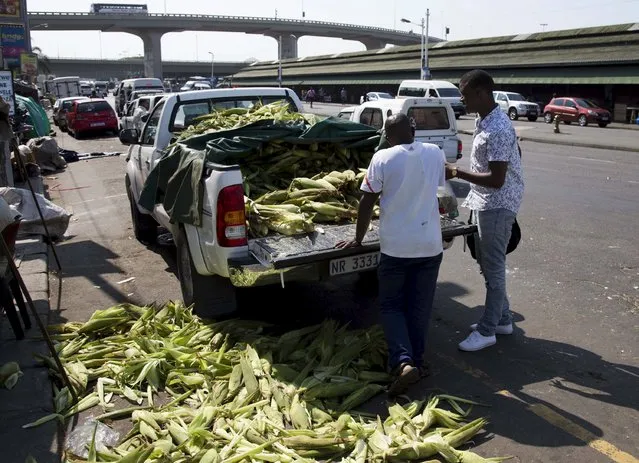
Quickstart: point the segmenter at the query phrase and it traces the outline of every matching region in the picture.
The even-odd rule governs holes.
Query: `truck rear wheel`
[[[126,182],[127,195],[129,199],[131,212],[132,224],[135,237],[142,243],[149,244],[155,243],[157,238],[157,222],[150,216],[146,214],[142,214],[137,207],[131,191],[130,181],[127,175]]]
[[[233,313],[237,310],[237,302],[236,289],[232,285],[229,279],[217,275],[211,276],[200,275],[193,264],[191,253],[184,228],[180,227],[179,233],[175,240],[177,251],[177,261],[178,275],[184,302],[188,306],[194,305],[194,313],[203,318],[213,318]]]

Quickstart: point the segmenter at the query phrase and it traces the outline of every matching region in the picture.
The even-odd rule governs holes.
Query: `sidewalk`
[[[38,463],[56,463],[60,461],[58,447],[61,443],[58,424],[55,420],[31,429],[23,429],[22,426],[53,412],[53,399],[52,386],[48,374],[48,370],[37,362],[34,355],[39,354],[48,355],[48,350],[35,321],[30,313],[32,327],[25,331],[25,339],[17,341],[9,323],[5,316],[0,316],[0,365],[13,361],[18,362],[23,374],[11,391],[0,387],[0,430],[2,454],[1,461],[21,463],[30,455],[34,457]],[[19,238],[16,244],[16,264],[33,300],[37,312],[44,324],[48,326],[50,314],[48,267],[48,248],[40,236],[30,238]],[[42,192],[42,182],[35,182],[39,187],[36,191]]]

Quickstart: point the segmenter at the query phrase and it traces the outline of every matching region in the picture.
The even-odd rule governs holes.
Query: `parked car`
[[[195,90],[208,90],[212,88],[210,84],[208,82],[199,80],[194,80],[196,81],[188,81],[180,88],[180,92]]]
[[[376,101],[384,99],[391,99],[395,98],[390,94],[385,92],[369,92],[364,96],[360,97],[360,104],[365,103],[364,99],[367,101]]]
[[[400,84],[396,98],[413,98],[418,97],[437,98],[450,104],[457,120],[462,115],[466,114],[466,110],[465,106],[461,100],[462,96],[457,86],[452,83],[447,81],[427,80],[403,80]]]
[[[533,122],[536,121],[540,113],[540,108],[536,103],[527,101],[525,97],[518,93],[501,91],[495,91],[493,94],[495,100],[503,111],[507,113],[510,119],[514,121],[521,117],[527,117],[529,121]]]
[[[56,100],[53,106],[53,114],[52,114],[54,125],[58,126],[62,132],[67,131],[67,113],[72,107],[75,101],[87,100],[87,97],[68,97]]]
[[[132,129],[136,129],[141,132],[142,129],[147,118],[143,113],[140,115],[136,115],[136,110],[142,106],[145,110],[146,114],[150,113],[158,102],[166,95],[164,94],[157,94],[153,95],[149,95],[143,96],[132,101],[128,106],[126,114],[120,118],[120,130]]]
[[[573,122],[578,122],[581,127],[588,126],[588,123],[596,123],[602,128],[606,127],[611,121],[612,117],[609,111],[600,107],[592,101],[583,98],[563,97],[553,98],[549,104],[544,107],[544,119],[546,123],[552,123],[555,116],[559,116],[561,120],[566,124]]]
[[[162,80],[155,78],[138,78],[136,79],[128,79],[121,81],[114,91],[115,101],[118,115],[122,115],[125,111],[125,107],[128,102],[134,99],[132,94],[137,91],[143,90],[144,91],[150,91],[154,90],[163,93],[164,91]]]
[[[109,131],[116,133],[118,129],[118,121],[113,107],[104,99],[93,99],[74,102],[72,107],[67,114],[67,119],[68,131],[78,139],[83,134],[90,132],[104,132]]]

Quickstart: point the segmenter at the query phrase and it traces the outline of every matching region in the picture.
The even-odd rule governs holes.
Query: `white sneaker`
[[[497,326],[495,330],[495,334],[504,335],[509,335],[513,333],[513,327],[512,322],[511,324],[505,325],[497,325]],[[473,324],[469,326],[472,331],[477,331],[478,324]]]
[[[478,351],[490,346],[496,344],[496,336],[484,336],[477,331],[472,331],[470,335],[463,341],[458,346],[460,350],[469,352]]]

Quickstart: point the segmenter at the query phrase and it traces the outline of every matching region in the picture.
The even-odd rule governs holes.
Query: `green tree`
[[[43,53],[39,47],[33,47],[32,52],[37,55],[38,65],[38,74],[43,74],[47,75],[51,74],[51,62],[48,56]]]

